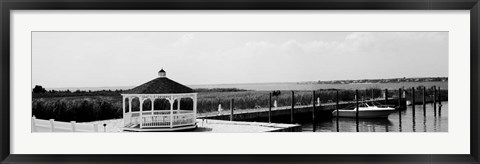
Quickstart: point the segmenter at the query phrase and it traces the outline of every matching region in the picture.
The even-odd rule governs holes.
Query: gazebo
[[[122,94],[123,106],[123,111],[124,131],[176,131],[196,128],[197,94],[190,88],[174,81],[166,77],[166,73],[162,68],[158,73],[159,77],[127,91]]]

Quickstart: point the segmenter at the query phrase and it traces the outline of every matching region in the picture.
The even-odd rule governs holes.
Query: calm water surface
[[[439,115],[438,103],[437,106],[437,113],[435,116],[434,111],[433,104],[426,104],[425,116],[423,110],[423,105],[415,105],[415,114],[413,115],[412,106],[409,106],[399,114],[398,111],[389,115],[388,119],[359,119],[359,131],[362,132],[448,132],[448,102],[442,102],[441,111]],[[316,132],[337,132],[336,119],[335,117],[330,120],[318,122],[316,124]],[[355,118],[339,118],[339,125],[338,127],[340,132],[356,132],[356,122]],[[303,131],[308,132],[313,132],[313,123],[302,124]]]

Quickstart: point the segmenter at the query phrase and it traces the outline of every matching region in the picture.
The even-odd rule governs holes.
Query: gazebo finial
[[[159,77],[166,77],[166,73],[163,69],[163,66],[160,71],[158,73]]]

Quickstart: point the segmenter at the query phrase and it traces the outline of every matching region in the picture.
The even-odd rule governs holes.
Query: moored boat
[[[395,111],[395,108],[390,106],[380,105],[375,105],[374,103],[370,102],[368,103],[363,103],[359,104],[358,113],[358,117],[361,118],[387,118],[389,114]],[[356,107],[352,107],[354,108],[350,108],[340,109],[338,111],[338,117],[351,117],[355,118],[356,116],[356,111],[357,113]],[[337,116],[337,112],[335,109],[332,113],[335,118]]]

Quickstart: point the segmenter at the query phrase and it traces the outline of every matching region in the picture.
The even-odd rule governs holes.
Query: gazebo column
[[[125,120],[125,113],[126,115],[125,107],[126,103],[125,105],[125,96],[122,96],[122,98],[123,104],[122,102],[123,108],[123,120]],[[124,124],[125,126],[125,121]]]
[[[170,101],[170,128],[173,128],[173,121],[174,123],[173,118],[173,108],[175,99],[173,99],[173,96]]]
[[[130,96],[129,99],[129,111],[131,114],[132,110],[132,100],[133,100]]]
[[[133,117],[132,106],[132,99],[133,101],[132,97],[128,97],[129,101],[128,104],[129,102],[129,109],[128,110],[130,114],[129,123],[129,125],[132,121],[132,117],[133,119],[132,115]]]
[[[193,122],[195,123],[196,122],[197,108],[197,96],[198,95],[194,94],[193,99]]]
[[[143,116],[142,118],[143,112],[143,100],[144,102],[143,98],[139,98],[140,102],[140,128],[143,128]]]
[[[155,98],[150,98],[151,103],[152,117],[154,113],[154,104]]]
[[[181,99],[182,98],[178,99],[177,104],[177,112],[178,110],[177,115],[180,111],[180,103]]]

